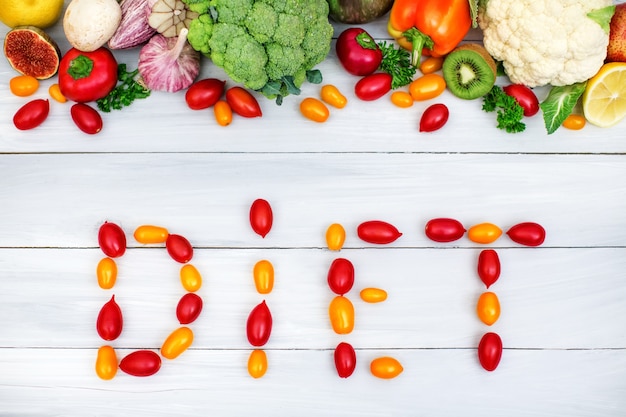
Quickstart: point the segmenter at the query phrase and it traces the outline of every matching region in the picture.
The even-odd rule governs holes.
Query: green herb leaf
[[[483,97],[483,104],[482,109],[487,112],[492,112],[496,111],[497,115],[496,119],[497,123],[497,128],[504,130],[509,133],[518,133],[524,131],[526,126],[522,121],[524,115],[522,106],[512,97],[508,95],[498,86],[494,85],[490,91]]]
[[[119,110],[126,106],[130,105],[137,99],[142,99],[148,97],[152,91],[136,79],[139,73],[138,69],[130,72],[126,70],[126,64],[118,64],[118,84],[108,95],[101,99],[97,100],[96,104],[99,109],[104,112],[109,112],[112,110]]]
[[[470,9],[470,14],[472,22],[472,27],[477,29],[478,25],[478,0],[468,0]]]
[[[416,67],[412,65],[411,58],[411,54],[405,49],[396,47],[392,44],[383,41],[378,43],[383,55],[383,58],[379,69],[391,75],[392,77],[392,90],[409,84],[413,79],[416,72]]]
[[[588,13],[586,16],[593,20],[600,25],[607,35],[610,33],[610,22],[615,12],[616,5],[611,5],[613,6],[608,6],[600,9],[594,10]]]
[[[554,133],[561,125],[567,117],[571,114],[579,99],[585,90],[587,82],[582,82],[566,86],[558,86],[552,87],[546,99],[540,105],[543,115],[545,126],[548,134]]]

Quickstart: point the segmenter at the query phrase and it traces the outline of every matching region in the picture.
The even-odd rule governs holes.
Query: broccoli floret
[[[267,43],[274,35],[274,33],[278,24],[278,15],[274,9],[266,3],[258,2],[253,5],[253,6],[251,11],[246,18],[245,23],[248,31],[258,42]]]
[[[214,25],[213,34],[209,41],[209,45],[211,53],[210,56],[214,64],[220,67],[224,67],[225,59],[224,55],[233,39],[247,35],[246,31],[243,27],[232,24],[224,23],[218,23]]]
[[[333,33],[333,27],[329,25],[327,19],[318,19],[309,25],[301,46],[305,55],[305,61],[304,66],[308,69],[312,68],[324,60],[327,56],[330,50],[330,43],[325,40],[332,37]]]
[[[255,0],[221,0],[219,1],[215,1],[215,10],[218,16],[218,21],[222,23],[228,23],[241,25],[251,10]]]
[[[187,38],[190,45],[196,50],[206,55],[208,55],[210,51],[209,42],[213,33],[214,22],[210,15],[206,14],[202,14],[198,18],[191,21]]]
[[[269,79],[276,80],[280,80],[286,76],[292,76],[303,66],[305,57],[303,50],[297,47],[296,48],[284,46],[278,43],[273,43],[266,45],[266,49],[268,58],[268,62],[266,67],[266,71]]]
[[[278,15],[278,26],[277,26],[273,37],[273,41],[285,46],[297,47],[301,44],[305,34],[305,27],[303,21],[299,16],[282,13]]]
[[[264,48],[261,44],[256,42],[248,33],[231,39],[224,54],[224,69],[234,81],[246,84],[250,88],[254,90],[261,89],[268,81],[268,77],[265,67],[268,57]]]

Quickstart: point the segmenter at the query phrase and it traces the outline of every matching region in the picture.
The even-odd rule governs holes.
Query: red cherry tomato
[[[449,110],[446,105],[441,103],[437,103],[430,106],[424,111],[420,120],[419,131],[422,132],[432,132],[437,130],[441,128],[445,125],[448,120],[449,116]]]
[[[387,73],[375,73],[373,74],[367,75],[358,81],[355,86],[355,95],[360,99],[366,101],[372,101],[381,98],[391,90],[392,82],[392,76]]]
[[[265,301],[263,301],[254,308],[249,315],[247,322],[247,337],[250,344],[258,347],[266,344],[271,334],[272,326],[272,318],[271,313]]]
[[[503,87],[503,91],[508,95],[514,98],[520,105],[524,110],[524,116],[530,117],[538,113],[540,107],[538,99],[534,92],[528,87],[524,85],[518,84],[514,84]]]
[[[182,236],[174,234],[169,234],[166,240],[166,249],[171,258],[180,263],[187,263],[192,259],[193,255],[193,248],[188,240]]]
[[[158,372],[161,366],[161,357],[156,353],[149,350],[139,350],[131,353],[122,359],[119,366],[121,370],[130,375],[141,377],[150,376]]]
[[[339,377],[343,378],[347,378],[352,375],[355,369],[356,365],[356,354],[354,349],[351,344],[344,342],[340,342],[336,347],[334,353],[334,360],[336,369]]]
[[[484,334],[479,343],[478,350],[478,356],[481,366],[488,371],[492,371],[496,369],[501,359],[503,347],[502,346],[502,341],[499,335],[490,331],[489,333]]]
[[[48,116],[50,107],[48,99],[37,99],[30,101],[21,107],[15,114],[13,118],[13,121],[16,128],[22,130],[27,130],[32,129],[42,124]]]
[[[523,222],[525,223],[520,223],[512,227],[507,231],[507,235],[515,242],[527,246],[539,246],[544,242],[546,233],[544,228],[539,224],[531,222]]]
[[[177,305],[176,310],[176,316],[180,323],[181,324],[188,324],[194,322],[199,316],[202,310],[203,306],[203,301],[201,297],[194,293],[187,293],[182,296]]]
[[[337,39],[336,46],[336,51],[338,59],[347,72],[353,75],[362,76],[374,73],[379,67],[382,61],[382,51],[373,38],[364,29],[355,27],[344,30]]]
[[[381,244],[386,244],[391,243],[398,239],[403,234],[394,226],[386,222],[377,220],[362,222],[357,228],[357,233],[360,239],[368,243]]]
[[[226,100],[233,112],[241,116],[249,118],[258,117],[262,116],[262,112],[259,104],[255,97],[248,91],[241,87],[236,86],[228,89],[225,96]]]
[[[480,279],[486,286],[488,288],[497,281],[500,275],[501,267],[499,257],[496,251],[491,249],[482,250],[479,256],[477,269]]]
[[[343,295],[350,291],[354,283],[354,266],[350,260],[343,258],[337,258],[332,262],[327,275],[327,281],[330,288],[336,295]]]
[[[113,295],[109,301],[103,305],[98,315],[96,324],[97,332],[101,338],[108,341],[115,340],[121,334],[123,326],[123,321],[122,312],[118,304],[116,303]]]
[[[271,229],[273,222],[273,213],[269,202],[263,199],[257,199],[252,203],[249,214],[249,218],[252,229],[263,238],[268,234]]]
[[[427,222],[425,229],[426,236],[430,239],[436,242],[451,242],[460,239],[466,231],[462,224],[457,220],[449,218],[435,218]]]
[[[126,237],[124,231],[115,223],[106,222],[99,227],[98,239],[99,245],[102,251],[108,256],[112,258],[116,258],[121,256],[125,253],[126,247]]]
[[[84,103],[77,103],[71,106],[70,112],[72,119],[78,128],[85,133],[90,134],[95,134],[101,131],[103,127],[103,121],[99,112],[92,107]]]
[[[191,85],[185,94],[185,99],[189,108],[193,110],[199,110],[208,108],[216,104],[223,95],[225,87],[225,81],[214,78],[207,78],[197,81]]]

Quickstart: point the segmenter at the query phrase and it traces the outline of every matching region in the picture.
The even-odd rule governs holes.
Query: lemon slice
[[[609,127],[614,125],[621,121],[626,115],[626,63],[618,62],[603,64],[598,73],[588,80],[586,88],[582,99],[583,111],[586,118],[590,123],[600,127]]]

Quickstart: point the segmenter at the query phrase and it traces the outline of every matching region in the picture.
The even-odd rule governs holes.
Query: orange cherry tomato
[[[336,108],[340,109],[345,107],[347,103],[347,98],[341,93],[337,87],[333,85],[327,84],[322,87],[320,93],[321,99],[326,103]]]
[[[586,119],[583,115],[577,114],[570,114],[564,121],[561,126],[571,130],[580,130],[584,128],[586,124]]]
[[[104,345],[99,348],[97,353],[97,357],[95,365],[95,369],[96,373],[101,379],[105,380],[109,380],[113,379],[117,372],[118,368],[118,362],[116,353],[113,347],[108,345]]]
[[[117,266],[114,260],[108,257],[106,257],[101,259],[97,266],[96,273],[99,286],[103,289],[111,289],[115,284],[117,276]]]
[[[10,90],[14,95],[21,97],[26,97],[31,95],[35,93],[39,87],[39,81],[35,77],[28,75],[20,75],[15,77],[11,78],[9,82]]]
[[[347,297],[341,296],[335,296],[331,302],[328,309],[330,321],[334,332],[338,334],[346,334],[351,333],[354,327],[355,317],[354,307],[351,301]]]
[[[345,241],[346,235],[345,229],[342,225],[337,223],[332,223],[327,229],[325,237],[328,249],[333,250],[341,250]]]
[[[409,85],[409,92],[415,101],[423,101],[435,98],[442,94],[446,87],[445,79],[441,75],[433,73],[426,74],[412,81]]]
[[[198,270],[191,264],[187,264],[180,268],[180,275],[181,283],[184,289],[190,292],[194,292],[200,289],[202,285],[202,277]]]
[[[134,237],[137,242],[144,244],[151,244],[162,243],[166,242],[169,233],[167,229],[163,227],[150,225],[142,225],[137,228],[134,233]]]
[[[260,260],[254,265],[253,272],[253,276],[256,289],[258,293],[263,294],[268,294],[272,291],[274,283],[274,270],[273,266],[271,262],[267,260]]]
[[[422,61],[419,67],[420,71],[424,74],[430,74],[442,69],[444,58],[440,56],[436,57],[430,56]]]
[[[183,326],[173,331],[165,340],[161,348],[161,355],[166,358],[171,360],[177,357],[190,347],[194,339],[194,335],[191,329]]]
[[[255,349],[250,353],[247,365],[249,375],[254,378],[258,378],[262,377],[267,372],[268,366],[267,356],[264,350],[260,349]]]
[[[321,101],[315,98],[311,97],[307,97],[301,101],[300,106],[300,110],[303,115],[307,118],[313,121],[321,123],[325,122],[328,118],[330,114],[328,107]]]
[[[483,223],[472,226],[467,230],[468,238],[472,241],[476,243],[485,244],[489,244],[493,242],[499,238],[502,234],[502,230],[497,226],[493,224],[489,223]]]
[[[385,290],[377,288],[369,287],[364,289],[360,291],[360,296],[363,301],[370,303],[376,303],[384,301],[387,299],[387,293]]]
[[[414,100],[411,94],[405,91],[396,91],[391,94],[390,98],[392,103],[396,106],[402,108],[407,108],[413,106]]]
[[[484,292],[479,298],[477,305],[477,314],[480,320],[485,324],[489,326],[495,323],[498,319],[500,315],[500,304],[498,298],[496,294],[492,292]]]
[[[60,103],[64,103],[67,102],[67,99],[61,92],[59,84],[54,83],[50,86],[48,90],[49,95],[56,101]]]
[[[233,112],[230,106],[227,102],[223,100],[219,100],[214,106],[214,116],[217,123],[221,126],[227,126],[232,123],[233,116]]]
[[[379,378],[385,379],[389,379],[394,378],[400,374],[403,370],[401,363],[397,359],[390,357],[386,356],[374,359],[370,364],[370,370],[373,375]]]

